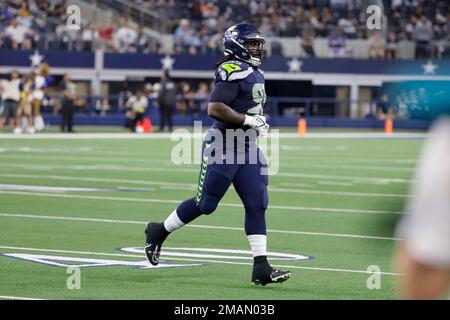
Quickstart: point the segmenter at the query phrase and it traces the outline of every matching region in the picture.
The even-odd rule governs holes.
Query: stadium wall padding
[[[312,118],[306,118],[308,127],[326,127],[349,128],[367,128],[380,129],[384,128],[384,121],[376,119],[340,119],[328,117],[316,117]],[[117,126],[125,126],[126,119],[124,115],[116,115],[94,116],[82,114],[76,114],[74,120],[76,125],[94,125]],[[213,123],[212,119],[205,115],[198,116],[186,115],[176,115],[173,119],[174,125],[179,126],[192,126],[195,121],[202,121],[203,126],[209,126]],[[429,128],[430,122],[421,120],[409,120],[399,119],[394,121],[394,129],[425,130]],[[297,119],[273,116],[268,120],[272,127],[297,127]],[[45,122],[53,126],[59,126],[60,122],[60,115],[44,115]],[[159,125],[159,117],[152,117],[152,121],[154,125]]]
[[[40,61],[48,63],[51,68],[64,68],[66,72],[75,72],[79,69],[92,69],[92,74],[87,76],[94,76],[95,72],[101,72],[104,77],[113,71],[114,75],[119,71],[124,77],[134,76],[138,73],[142,76],[146,76],[150,73],[160,73],[162,69],[167,68],[172,69],[177,77],[189,76],[194,77],[207,76],[212,78],[213,72],[212,65],[221,57],[212,55],[198,55],[178,54],[172,55],[127,53],[123,54],[99,52],[103,59],[96,59],[96,52],[39,51],[25,50],[21,51],[5,49],[0,49],[0,65],[2,72],[17,67],[31,67],[32,56],[41,56]],[[293,80],[304,79],[306,75],[335,74],[346,75],[350,77],[365,75],[379,76],[383,75],[387,76],[434,77],[444,77],[439,80],[447,80],[450,76],[450,60],[372,60],[345,58],[292,58],[275,56],[267,58],[261,68],[267,73],[268,78],[275,78],[280,77],[285,80]]]

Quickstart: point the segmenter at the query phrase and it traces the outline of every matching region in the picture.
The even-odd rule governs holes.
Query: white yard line
[[[50,171],[60,169],[66,170],[83,171],[112,171],[135,172],[161,172],[192,173],[198,173],[200,169],[173,168],[149,167],[122,166],[118,165],[110,165],[100,164],[86,165],[82,164],[78,165],[65,165],[43,164],[36,164],[38,165],[31,164],[9,163],[0,163],[0,167],[12,168],[16,168],[30,170],[37,170]]]
[[[128,164],[132,163],[135,164],[137,163],[142,164],[161,164],[165,162],[172,164],[170,157],[157,159],[151,158],[153,159],[148,158],[144,160],[140,159],[131,158],[130,156],[127,158],[122,158],[112,155],[109,157],[94,156],[88,157],[83,154],[78,155],[70,154],[65,157],[55,157],[43,156],[39,154],[26,154],[22,153],[17,155],[5,154],[1,154],[3,159],[34,160],[56,161],[79,162],[97,162],[103,164],[113,163]],[[152,157],[151,153],[149,152],[148,156]],[[79,158],[75,156],[80,156]]]
[[[372,165],[368,166],[356,165],[344,165],[335,163],[333,164],[323,164],[308,162],[300,161],[296,163],[281,163],[280,166],[281,168],[285,167],[296,168],[300,168],[304,167],[309,168],[335,169],[350,170],[376,171],[393,172],[414,172],[416,168],[412,167],[404,168],[406,167],[384,166],[378,166]]]
[[[100,200],[134,202],[155,203],[166,203],[179,204],[181,200],[156,199],[154,198],[135,198],[119,197],[97,196],[82,195],[62,194],[43,193],[33,192],[7,191],[0,191],[0,194],[5,194],[29,196],[44,197],[54,197],[74,199]],[[270,205],[270,209],[301,211],[331,212],[352,213],[384,214],[403,214],[399,211],[375,210],[356,209],[336,208],[305,207],[296,206],[292,206]],[[220,203],[219,206],[242,208],[242,204],[234,203]]]
[[[140,255],[125,254],[113,253],[92,252],[86,251],[78,251],[60,250],[50,249],[32,248],[24,247],[4,246],[0,246],[0,249],[15,250],[27,251],[50,252],[58,253],[77,254],[88,255],[105,256],[128,257],[135,257],[133,258],[143,257]],[[311,267],[306,267],[291,265],[282,265],[274,264],[273,266],[281,268],[290,268],[312,270],[321,271],[338,272],[355,273],[374,274],[366,270],[339,269],[335,268]],[[186,261],[205,262],[222,264],[243,265],[253,265],[253,263],[238,262],[226,261],[203,259],[181,258],[167,257],[163,257],[163,252],[162,254],[161,260],[177,260]],[[401,274],[395,273],[384,272],[380,272],[379,275],[386,275],[401,276]]]
[[[321,185],[325,185],[338,186],[351,187],[355,186],[355,183],[353,182],[344,182],[328,181],[324,181],[320,180],[316,182],[318,183],[316,184]]]
[[[0,177],[22,178],[39,179],[61,180],[74,181],[112,182],[136,184],[151,185],[159,184],[163,183],[169,186],[197,186],[196,184],[192,184],[146,180],[114,179],[108,178],[78,177],[55,175],[46,175],[24,174],[0,173]],[[386,178],[368,177],[337,176],[315,174],[299,173],[295,177],[310,179],[325,179],[329,182],[334,181],[345,183],[345,181],[351,181],[351,183],[363,183],[381,185],[400,183],[409,184],[415,181],[410,180]],[[309,187],[313,186],[312,184],[281,182],[280,185],[299,186]]]
[[[187,172],[195,172],[199,169],[188,169],[171,163],[169,160],[156,162],[163,165],[165,163],[171,166],[171,168],[166,168],[145,166],[141,167],[131,166],[124,165],[127,163],[132,163],[132,161],[125,162],[121,161],[116,164],[108,164],[107,161],[98,160],[98,164],[84,164],[81,159],[81,164],[73,165],[51,164],[44,164],[40,165],[17,163],[0,163],[0,167],[9,167],[27,169],[44,169],[49,170],[54,169],[77,170],[102,170],[133,171],[145,172],[164,171]],[[369,171],[383,172],[394,172],[403,173],[414,172],[415,168],[394,167],[378,166],[337,165],[328,165],[311,163],[285,164],[281,163],[280,168],[287,168],[289,167],[299,169],[308,168],[331,169]],[[191,166],[200,167],[196,163],[193,163],[182,166]],[[111,162],[115,162],[113,159]],[[291,172],[285,172],[288,174]]]
[[[148,154],[140,156],[143,158],[136,158],[136,154],[133,159],[129,156],[120,156],[117,154],[112,154],[109,156],[104,156],[104,152],[94,155],[90,154],[87,157],[85,153],[79,158],[74,158],[73,153],[68,156],[59,156],[60,152],[57,156],[48,156],[48,154],[30,153],[26,153],[22,152],[14,154],[2,153],[2,158],[8,159],[29,160],[40,160],[64,162],[75,162],[77,161],[82,163],[89,162],[95,162],[104,165],[108,165],[111,163],[125,164],[129,163],[138,164],[168,164],[175,166],[170,159],[170,155],[168,154],[164,157],[155,158],[149,151]],[[346,169],[351,168],[376,171],[403,172],[414,171],[414,166],[409,167],[389,166],[377,166],[373,165],[369,166],[353,165],[349,165],[349,163],[361,163],[368,164],[370,161],[365,162],[361,161],[357,162],[346,159],[342,162],[321,159],[317,158],[304,157],[288,160],[290,158],[280,155],[280,160],[282,160],[281,167],[292,167],[297,168],[307,166],[308,168],[312,167],[321,168],[337,168]],[[389,163],[394,163],[399,164],[394,161],[390,161]],[[195,162],[190,165],[197,165]]]
[[[154,155],[150,149],[146,152],[133,151],[133,157],[131,157],[129,152],[123,152],[116,151],[112,152],[103,150],[77,153],[83,157],[80,160],[103,162],[111,161],[116,162],[150,163],[170,161],[170,152]],[[414,167],[418,161],[415,157],[406,159],[403,157],[399,159],[390,158],[386,159],[360,158],[336,156],[334,154],[332,160],[301,152],[301,157],[293,157],[280,154],[280,159],[285,163],[309,163],[313,161],[325,164],[334,164],[345,163],[343,164],[356,163],[368,164],[372,163],[379,164],[409,164]],[[0,152],[2,158],[33,159],[38,158],[44,160],[73,161],[66,153],[46,151],[38,152],[14,151],[2,151],[0,147]],[[70,151],[69,156],[77,155],[76,153]]]
[[[103,189],[95,188],[73,187],[47,186],[41,185],[32,185],[26,184],[28,185],[8,184],[0,184],[0,190],[28,191],[34,192],[35,191],[39,192],[62,193],[69,191],[80,192],[106,192],[117,191],[114,189]]]
[[[103,219],[87,217],[76,217],[54,216],[46,215],[24,214],[0,213],[0,217],[9,217],[33,219],[61,220],[66,221],[75,221],[94,222],[105,223],[128,224],[133,224],[146,225],[146,221],[127,220],[107,219]],[[268,229],[267,231],[271,233],[278,233],[291,234],[304,235],[319,236],[332,237],[355,238],[365,239],[382,240],[396,241],[401,239],[395,238],[364,235],[359,235],[335,233],[314,232],[298,231],[282,230]],[[238,227],[233,227],[217,226],[207,225],[187,224],[186,227],[209,229],[229,230],[238,231],[244,231],[244,228]]]
[[[65,165],[56,165],[40,164],[36,165],[32,164],[6,163],[0,163],[0,167],[9,168],[16,168],[28,170],[50,171],[60,169],[78,171],[112,171],[135,172],[161,172],[184,173],[198,173],[200,169],[196,168],[189,169],[187,168],[178,168],[175,166],[171,168],[151,167],[136,167],[113,165],[73,165],[69,166]],[[302,177],[306,178],[310,177],[315,178],[320,177],[318,178],[359,181],[366,181],[374,183],[404,183],[409,184],[412,180],[394,177],[367,177],[343,175],[339,176],[293,172],[278,172],[274,177],[286,177],[295,178]]]
[[[44,300],[46,299],[36,298],[23,297],[11,296],[0,296],[0,299],[11,300]]]
[[[284,177],[297,178],[323,179],[342,181],[343,180],[348,180],[356,182],[362,182],[376,184],[410,184],[416,181],[408,179],[400,178],[395,178],[389,177],[391,178],[359,176],[337,175],[327,175],[311,173],[292,173],[281,172],[276,174],[276,176]]]
[[[344,156],[341,154],[333,154],[331,159],[326,155],[309,154],[302,151],[298,153],[301,157],[291,155],[287,155],[279,156],[284,160],[291,162],[296,162],[302,160],[319,161],[325,163],[336,163],[336,161],[342,161],[346,163],[361,163],[366,164],[370,163],[399,164],[408,164],[415,165],[418,161],[417,156],[412,157],[408,157],[405,155],[399,155],[397,156],[390,154],[386,157],[377,158],[371,154],[370,157],[364,158],[360,156]]]
[[[197,186],[194,184],[170,183],[159,181],[124,180],[118,179],[79,177],[81,178],[73,177],[68,177],[44,175],[33,175],[11,174],[0,174],[0,177],[29,178],[46,179],[57,180],[80,181],[103,182],[110,182],[121,183],[158,185],[171,190],[195,190]],[[269,192],[292,193],[296,194],[300,193],[339,196],[362,197],[383,197],[406,198],[411,196],[406,194],[384,193],[372,193],[356,192],[336,191],[314,190],[310,190],[289,188],[276,188],[269,186]],[[47,188],[52,188],[47,186],[41,186]]]
[[[339,196],[362,197],[388,197],[401,198],[410,197],[410,195],[390,193],[373,193],[355,192],[333,191],[315,190],[293,189],[273,188],[269,187],[269,191],[271,192],[294,193],[313,194],[328,195]]]
[[[288,183],[282,182],[278,185],[282,186],[286,186],[299,187],[306,187],[311,188],[309,187],[314,187],[315,185],[311,183]]]
[[[146,185],[161,185],[177,187],[197,188],[197,184],[180,183],[146,180],[119,179],[104,178],[82,177],[61,176],[57,175],[38,175],[20,174],[0,173],[0,177],[13,178],[20,178],[46,180],[72,181],[96,182],[109,183],[129,184]]]

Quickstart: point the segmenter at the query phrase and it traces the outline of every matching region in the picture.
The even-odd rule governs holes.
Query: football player
[[[258,68],[265,55],[264,45],[265,41],[256,27],[248,24],[238,24],[229,28],[224,35],[225,56],[215,65],[216,69],[215,85],[208,104],[208,115],[215,119],[213,128],[209,129],[203,141],[203,158],[196,196],[184,201],[161,223],[149,222],[145,231],[146,237],[145,254],[152,265],[158,265],[162,244],[169,234],[204,214],[209,216],[214,210],[232,183],[245,208],[245,230],[254,259],[252,278],[253,284],[262,285],[286,281],[293,274],[289,271],[284,271],[273,269],[267,261],[266,240],[266,227],[265,212],[268,204],[267,175],[262,173],[266,163],[260,152],[256,162],[249,161],[251,150],[259,150],[256,145],[257,137],[266,137],[269,127],[263,114],[263,109],[266,99],[263,72]],[[245,159],[244,164],[237,161],[227,161],[223,163],[209,160],[222,151],[222,157],[236,158],[243,155]],[[236,143],[219,145],[227,140],[227,135],[235,134],[238,129],[247,134],[242,140],[238,134]],[[216,139],[218,133],[223,137]]]

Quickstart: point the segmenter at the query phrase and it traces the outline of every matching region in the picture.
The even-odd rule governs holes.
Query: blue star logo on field
[[[167,55],[162,59],[160,61],[162,65],[162,69],[168,70],[172,70],[173,68],[173,64],[175,63],[175,59],[170,56],[171,55]]]
[[[435,69],[437,69],[438,65],[433,63],[431,60],[430,61],[429,59],[427,63],[422,65],[423,70],[424,69],[423,73],[427,75],[431,74],[435,74]]]
[[[295,72],[293,73],[300,72],[301,72],[301,68],[303,64],[304,63],[296,58],[293,58],[287,62],[289,68],[289,72]]]
[[[30,55],[29,58],[31,61],[31,67],[36,67],[40,65],[44,58],[44,56],[39,54],[39,52],[38,50],[34,50],[36,51],[32,54],[34,55]]]

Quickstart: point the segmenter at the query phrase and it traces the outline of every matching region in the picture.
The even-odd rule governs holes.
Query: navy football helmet
[[[241,23],[232,26],[225,31],[223,42],[225,48],[224,55],[233,55],[238,59],[248,63],[254,66],[259,66],[266,55],[266,50],[263,49],[265,41],[256,27],[245,23]]]

